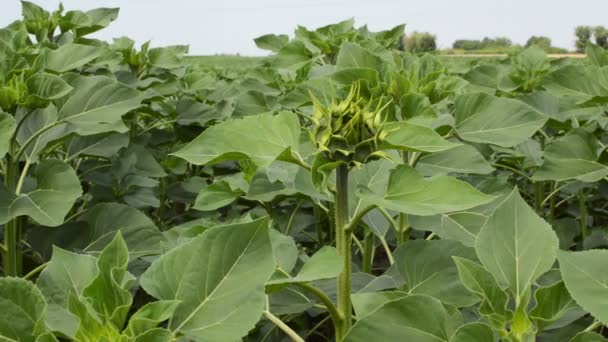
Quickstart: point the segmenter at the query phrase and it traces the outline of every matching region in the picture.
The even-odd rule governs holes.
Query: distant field
[[[208,56],[187,56],[187,59],[192,61],[192,63],[196,63],[201,65],[215,67],[249,67],[258,64],[263,61],[267,57],[261,57],[233,55],[212,55]]]
[[[252,56],[230,55],[209,55],[207,56],[187,56],[187,59],[194,63],[195,63],[205,66],[213,67],[236,68],[244,67],[245,68],[253,66],[264,61],[268,57]],[[471,62],[471,60],[480,58],[487,59],[498,59],[509,56],[506,54],[439,54],[438,57],[455,62]],[[569,53],[564,54],[548,54],[548,58],[584,58],[585,54]]]

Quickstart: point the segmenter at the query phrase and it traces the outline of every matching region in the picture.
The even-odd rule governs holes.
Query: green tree
[[[414,32],[409,35],[404,36],[403,41],[403,46],[404,50],[414,53],[435,51],[437,49],[436,40],[436,36],[430,33],[426,32]]]
[[[461,49],[470,51],[471,50],[477,50],[481,49],[481,41],[477,40],[472,40],[460,39],[462,40],[458,40],[454,41],[453,46],[452,44],[453,49]]]
[[[487,46],[484,47],[508,47],[512,46],[512,42],[509,38],[505,37],[495,37],[494,39],[486,38],[482,41],[482,43],[487,41]]]
[[[593,31],[594,36],[596,44],[601,47],[604,48],[608,48],[608,29],[602,26],[596,26]]]
[[[575,34],[577,38],[575,45],[578,52],[583,52],[587,44],[590,40],[592,35],[592,28],[588,26],[577,26],[575,30]]]
[[[531,36],[527,41],[525,45],[525,47],[537,46],[541,48],[546,51],[551,49],[552,40],[548,37],[542,36]]]

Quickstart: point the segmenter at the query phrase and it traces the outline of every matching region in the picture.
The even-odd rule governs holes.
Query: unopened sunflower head
[[[340,100],[333,100],[329,105],[324,105],[313,96],[314,110],[311,120],[314,124],[310,132],[311,138],[318,150],[326,158],[333,161],[341,161],[351,165],[363,164],[377,157],[377,152],[383,136],[382,129],[384,122],[382,113],[388,104],[383,105],[382,101],[375,102],[361,96],[359,83],[355,83],[351,88],[347,96]]]
[[[12,112],[23,100],[27,92],[27,87],[24,78],[23,74],[18,74],[20,75],[15,75],[9,80],[5,83],[0,80],[0,111]]]

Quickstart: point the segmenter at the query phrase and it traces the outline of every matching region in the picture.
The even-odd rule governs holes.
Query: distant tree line
[[[603,48],[608,48],[608,30],[603,26],[577,26],[575,29],[576,40],[575,45],[578,52],[583,52],[588,43],[592,41],[593,37],[595,44]]]
[[[522,49],[521,45],[514,44],[508,37],[485,37],[482,39],[460,39],[453,42],[452,49],[468,52],[489,52],[493,53],[502,52],[507,52],[514,49]],[[588,43],[594,41],[596,45],[604,48],[608,48],[608,29],[603,26],[579,26],[575,27],[576,43],[575,42],[577,52],[583,52]],[[437,50],[436,36],[428,32],[415,32],[402,36],[401,43],[401,49],[412,53],[431,52]],[[537,46],[549,53],[563,53],[568,51],[565,49],[552,46],[552,42],[550,38],[545,36],[531,36],[526,42],[523,47],[527,48],[533,46]]]
[[[436,40],[436,36],[430,33],[426,32],[420,32],[414,31],[413,33],[404,35],[401,41],[401,49],[412,53],[429,52],[435,51],[437,48]]]
[[[454,42],[452,47],[455,49],[460,49],[469,51],[473,50],[477,50],[499,48],[503,48],[512,46],[512,42],[509,38],[503,37],[499,37],[493,38],[485,37],[481,40],[473,40],[465,39],[457,40]]]

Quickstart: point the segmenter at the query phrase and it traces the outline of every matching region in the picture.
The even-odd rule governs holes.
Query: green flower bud
[[[373,101],[362,97],[360,93],[360,86],[357,82],[351,88],[347,96],[341,100],[334,100],[328,105],[324,105],[313,96],[314,111],[311,119],[313,126],[309,132],[312,140],[318,150],[326,158],[333,161],[342,161],[352,165],[362,164],[376,158],[378,149],[381,142],[383,122],[384,122],[382,113],[388,104],[382,105],[382,101],[378,101],[376,105],[372,105]]]
[[[14,111],[17,106],[27,94],[27,87],[23,75],[14,76],[5,84],[0,84],[0,108],[9,113]]]

